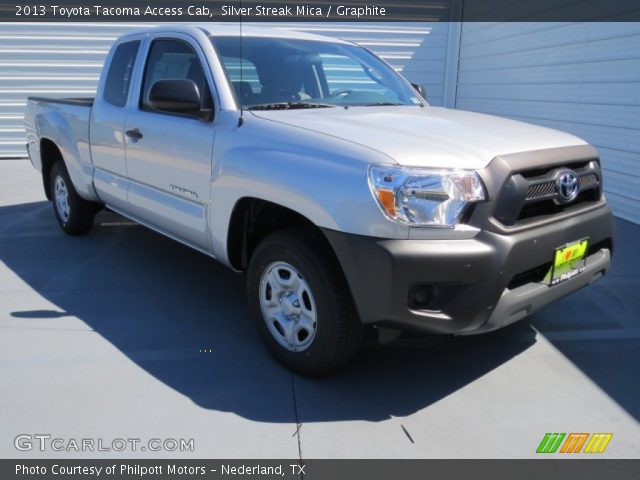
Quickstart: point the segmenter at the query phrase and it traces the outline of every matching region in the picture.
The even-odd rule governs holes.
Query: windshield
[[[302,108],[336,106],[422,105],[415,91],[403,81],[397,73],[368,51],[355,45],[309,40],[257,37],[244,37],[241,49],[239,37],[210,37],[217,51],[238,99],[243,108],[251,109],[284,107],[289,108]]]

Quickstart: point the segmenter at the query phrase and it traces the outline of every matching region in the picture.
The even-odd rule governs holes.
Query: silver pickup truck
[[[281,30],[245,28],[241,40],[236,27],[166,26],[127,34],[116,41],[108,56],[95,99],[29,98],[26,115],[28,150],[33,165],[42,173],[44,189],[62,229],[72,236],[89,232],[96,213],[104,206],[204,253],[246,275],[248,298],[262,339],[276,358],[293,370],[313,376],[342,367],[357,352],[366,324],[386,333],[405,330],[458,335],[477,334],[508,325],[602,277],[609,270],[614,221],[602,191],[602,175],[597,150],[570,134],[503,118],[429,106],[418,89],[365,48],[343,41]]]

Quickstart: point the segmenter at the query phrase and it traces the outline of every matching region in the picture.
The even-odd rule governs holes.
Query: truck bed
[[[92,198],[92,167],[89,142],[89,125],[94,98],[64,98],[32,96],[28,98],[25,114],[25,126],[27,141],[27,151],[34,166],[41,171],[43,167],[40,153],[41,143],[43,139],[53,142],[60,151],[66,152],[65,163],[70,176],[77,190],[87,198]]]
[[[87,106],[89,107],[93,106],[94,101],[94,97],[62,97],[64,98],[55,97],[29,96],[28,99],[34,101],[52,103],[66,104],[80,106]]]

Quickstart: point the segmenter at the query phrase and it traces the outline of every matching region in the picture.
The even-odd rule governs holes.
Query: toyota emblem
[[[579,192],[579,180],[575,173],[571,171],[563,171],[558,174],[556,182],[556,189],[561,201],[566,203],[575,199]]]

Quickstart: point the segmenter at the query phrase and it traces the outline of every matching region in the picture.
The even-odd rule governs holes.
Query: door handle
[[[129,137],[133,139],[140,139],[144,136],[136,126],[135,128],[131,129],[125,131],[125,134]]]

